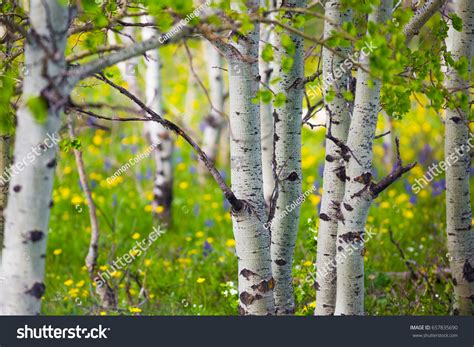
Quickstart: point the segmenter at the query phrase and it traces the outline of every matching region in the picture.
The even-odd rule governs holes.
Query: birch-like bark
[[[338,218],[341,202],[344,196],[345,180],[345,163],[342,157],[340,148],[332,141],[326,139],[326,152],[323,176],[323,190],[321,206],[317,245],[316,274],[316,304],[315,315],[334,315],[336,300],[336,269],[335,265],[337,231],[338,227]],[[330,102],[325,101],[326,117],[326,129],[330,129],[333,136],[342,142],[346,144],[350,122],[350,108],[343,94],[349,87],[352,70],[343,65],[344,57],[350,54],[351,48],[340,47],[336,48],[341,54],[337,55],[323,47],[322,58],[324,96],[331,90],[336,94]],[[324,40],[330,38],[334,32],[342,27],[343,23],[351,20],[352,15],[351,11],[342,9],[341,0],[329,0],[325,6]],[[335,71],[339,71],[337,77]]]
[[[262,226],[266,218],[263,193],[259,105],[251,101],[256,97],[259,87],[258,55],[259,47],[259,26],[255,25],[246,37],[238,37],[237,41],[225,46],[226,54],[229,64],[230,122],[231,150],[231,179],[233,191],[238,199],[242,200],[243,206],[238,210],[232,209],[233,230],[236,243],[236,250],[238,259],[239,311],[240,315],[266,315],[275,313],[273,294],[274,280],[272,276],[270,248],[270,232]],[[259,10],[259,0],[252,0],[247,3],[247,13],[252,14]],[[241,2],[236,0],[231,3],[232,7],[238,11]]]
[[[454,314],[465,315],[474,315],[474,234],[472,230],[472,215],[470,195],[470,166],[471,162],[470,149],[474,141],[474,137],[469,133],[467,109],[459,108],[446,110],[445,135],[445,160],[448,164],[446,171],[447,244],[450,257],[450,264],[456,299],[454,309]],[[467,59],[469,66],[469,77],[471,70],[472,51],[474,44],[474,3],[470,0],[457,0],[454,11],[462,20],[462,31],[449,30],[448,48],[454,60],[458,61],[462,58]],[[469,79],[465,79],[452,67],[447,68],[446,89],[451,90],[456,90],[458,94],[469,98]]]
[[[8,191],[8,181],[6,169],[7,169],[9,165],[10,136],[6,134],[4,135],[0,135],[0,271],[1,269],[2,259],[1,261],[2,254],[4,234],[4,211],[6,207],[7,203]]]
[[[290,34],[291,39],[295,47],[295,53],[290,56],[285,51],[281,42],[286,32],[276,33],[276,46],[280,48],[276,53],[276,64],[280,79],[275,88],[275,93],[284,93],[287,101],[281,106],[275,107],[274,114],[274,144],[276,171],[278,181],[274,216],[271,222],[271,238],[272,270],[275,281],[274,293],[276,313],[281,315],[294,313],[295,308],[292,275],[293,255],[299,223],[302,175],[301,166],[301,135],[302,105],[304,93],[304,84],[300,82],[304,79],[304,44],[303,39],[300,35]],[[306,7],[306,0],[287,0],[284,6],[302,8]],[[294,60],[290,71],[285,71],[282,67],[282,62],[289,57]],[[293,18],[292,12],[287,12],[283,15],[288,18]],[[298,30],[302,29],[294,27]]]
[[[75,148],[73,150],[78,171],[79,180],[86,199],[91,225],[91,235],[89,245],[88,252],[85,258],[85,264],[91,278],[93,277],[93,274],[96,267],[99,254],[99,242],[100,232],[99,223],[97,217],[97,212],[87,176],[83,159],[83,152]],[[71,141],[76,137],[72,118],[70,116],[69,119],[68,124]]]
[[[341,204],[336,245],[337,249],[337,289],[335,315],[364,315],[364,247],[365,227],[369,208],[373,198],[368,189],[372,176],[372,169],[373,145],[378,115],[381,83],[377,80],[373,80],[373,87],[369,86],[370,75],[362,69],[358,69],[356,91],[354,107],[347,143],[348,148],[352,151],[347,163],[345,193]],[[392,0],[381,0],[380,4],[369,16],[369,21],[379,24],[386,22],[391,16]],[[361,55],[359,62],[366,70],[370,71],[368,55]]]
[[[155,165],[155,175],[152,206],[155,214],[162,223],[169,224],[171,221],[171,213],[173,178],[172,156],[174,145],[174,141],[169,131],[160,124],[156,122],[146,122],[144,125],[145,134],[150,144],[155,147],[154,151]],[[162,86],[161,71],[161,62],[158,48],[148,52],[145,60],[146,72],[146,104],[154,111],[159,114],[163,114]],[[154,30],[146,27],[142,29],[142,36],[145,41],[154,35]]]
[[[224,111],[225,95],[225,88],[223,76],[223,58],[216,48],[209,43],[205,41],[205,51],[207,63],[209,82],[209,92],[208,92],[211,104],[209,114],[205,120],[205,125],[203,133],[203,150],[212,162],[216,161],[221,133],[222,128],[224,124],[224,119],[222,115]],[[203,165],[199,165],[201,174],[207,173],[206,169]]]
[[[35,32],[32,39],[25,41],[25,60],[27,74],[24,78],[22,97],[17,113],[17,124],[15,136],[14,161],[13,165],[18,169],[18,174],[13,175],[10,184],[7,209],[5,215],[5,234],[3,255],[3,268],[5,280],[1,282],[2,313],[9,315],[35,315],[40,313],[41,299],[45,291],[44,278],[45,256],[49,217],[52,204],[51,198],[56,160],[56,148],[62,107],[71,89],[64,81],[65,68],[64,53],[68,23],[68,11],[59,0],[30,0],[30,32]],[[32,100],[44,105],[46,112],[44,120],[37,120],[39,114],[33,114],[27,103]]]
[[[260,106],[261,108],[261,135],[262,157],[263,188],[265,201],[267,208],[270,206],[271,198],[275,185],[275,181],[273,171],[273,137],[274,133],[273,114],[273,107],[271,103],[264,103],[262,102]],[[268,86],[270,83],[271,79],[275,77],[276,73],[274,70],[275,66],[272,62],[267,62],[260,58],[259,65],[259,69],[261,78],[263,85]],[[261,36],[260,45],[262,50],[266,43],[270,44],[274,47],[276,47],[274,29],[270,24],[260,24]],[[270,6],[266,6],[271,9],[276,7],[275,0],[268,0]],[[267,2],[262,0],[262,6]]]

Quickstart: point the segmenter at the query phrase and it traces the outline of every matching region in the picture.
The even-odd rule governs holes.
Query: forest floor
[[[118,299],[118,310],[110,313],[98,308],[93,286],[84,264],[91,231],[87,208],[80,186],[72,150],[61,149],[54,191],[46,267],[46,294],[43,298],[42,313],[48,315],[93,314],[192,315],[235,315],[237,311],[237,265],[228,204],[212,179],[199,183],[196,157],[182,140],[177,140],[173,161],[175,171],[172,225],[142,254],[129,266],[111,274]],[[444,315],[450,312],[453,287],[445,270],[449,264],[445,241],[444,179],[440,176],[415,196],[410,186],[427,171],[429,165],[441,159],[443,154],[443,128],[438,116],[427,110],[418,108],[402,121],[393,120],[394,132],[400,135],[402,156],[405,162],[418,161],[418,166],[402,179],[380,195],[371,208],[367,228],[375,235],[366,243],[365,262],[366,284],[366,310],[368,315]],[[87,172],[97,206],[101,231],[99,269],[103,272],[110,268],[107,264],[124,254],[153,231],[151,202],[152,197],[153,167],[152,156],[146,158],[108,185],[107,178],[128,161],[146,150],[148,146],[143,140],[141,124],[117,124],[109,125],[111,130],[84,129],[79,135]],[[294,262],[294,284],[298,315],[312,315],[315,305],[314,283],[318,219],[324,158],[324,129],[312,130],[305,128],[303,132],[302,165],[303,169],[303,192],[317,187],[303,204]],[[375,144],[376,179],[384,176],[392,167],[382,162],[387,154],[381,137]],[[221,160],[216,164],[229,182],[229,166]],[[407,262],[419,279],[407,277],[410,270]],[[377,133],[384,133],[384,125],[381,120]],[[395,243],[390,240],[390,229]]]

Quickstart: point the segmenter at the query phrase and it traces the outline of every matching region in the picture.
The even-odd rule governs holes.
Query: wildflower
[[[204,278],[200,278],[202,277],[198,278],[196,282],[199,284],[200,284],[204,283],[206,279]]]
[[[136,240],[140,238],[140,234],[136,232],[136,234],[135,232],[132,236],[132,239]]]
[[[60,255],[62,253],[62,249],[55,249],[53,252],[54,255]]]
[[[184,190],[188,188],[189,187],[189,183],[184,181],[185,182],[180,182],[179,187],[179,188]]]
[[[132,313],[140,313],[143,311],[139,308],[135,307],[129,307],[129,311]]]
[[[236,243],[234,239],[228,239],[226,242],[226,246],[229,247],[233,247],[237,244]]]
[[[65,281],[64,284],[66,286],[70,286],[74,284],[72,283],[74,283],[72,279],[69,279]]]

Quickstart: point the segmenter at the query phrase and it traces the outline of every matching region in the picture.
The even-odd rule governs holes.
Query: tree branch
[[[199,158],[207,168],[231,205],[235,211],[240,211],[243,206],[243,202],[238,199],[230,188],[214,165],[208,158],[204,151],[199,146],[183,129],[174,123],[162,117],[150,108],[138,98],[127,90],[111,81],[101,74],[96,74],[95,77],[111,86],[130,99],[150,115],[150,117],[144,118],[131,117],[127,118],[113,117],[105,117],[97,115],[89,111],[82,110],[72,104],[72,107],[80,112],[95,118],[112,121],[155,121],[184,139],[187,143],[193,147]]]
[[[394,140],[396,141],[397,157],[397,161],[390,174],[385,177],[377,183],[371,183],[369,190],[373,198],[375,198],[383,191],[387,188],[405,173],[409,171],[418,164],[414,162],[406,166],[403,166],[400,154],[400,150],[399,141],[398,137]]]
[[[419,33],[419,31],[426,23],[441,7],[448,0],[430,0],[424,4],[415,14],[408,23],[404,27],[403,31],[406,36],[406,43],[408,43],[413,37]]]

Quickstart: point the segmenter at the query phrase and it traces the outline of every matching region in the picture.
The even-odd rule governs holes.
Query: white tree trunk
[[[372,170],[373,145],[378,115],[381,83],[377,80],[372,79],[374,87],[369,87],[370,74],[358,68],[356,92],[353,113],[347,143],[352,152],[347,164],[345,192],[340,208],[340,212],[336,245],[337,249],[337,290],[335,315],[364,315],[364,262],[363,257],[364,247],[365,227],[368,213],[372,198],[367,189],[371,182]],[[376,23],[383,23],[391,17],[392,0],[381,0],[380,4],[369,16],[369,21]],[[368,56],[362,54],[359,63],[370,71]]]
[[[212,162],[216,161],[221,133],[222,128],[224,123],[224,119],[222,115],[224,111],[225,97],[225,88],[223,76],[223,58],[216,48],[211,44],[205,41],[205,54],[207,63],[209,82],[209,97],[212,104],[210,107],[209,114],[205,120],[205,125],[203,133],[203,144],[202,148],[208,157]],[[201,163],[200,168],[201,174],[207,174],[208,172],[206,168]]]
[[[262,156],[263,189],[266,206],[269,207],[272,194],[275,187],[275,181],[273,173],[273,137],[274,133],[273,112],[273,108],[272,103],[264,103],[262,102],[260,106],[261,108],[261,134]],[[259,65],[260,76],[264,85],[269,85],[271,80],[276,74],[274,63],[265,61],[260,58]],[[261,38],[260,45],[262,50],[266,43],[269,43],[276,48],[274,29],[271,25],[265,25],[261,24],[260,28],[261,32]],[[270,6],[266,6],[269,8],[273,8],[273,0],[270,0]],[[262,5],[266,1],[262,0]]]
[[[227,55],[229,63],[230,115],[231,159],[231,180],[233,190],[238,199],[243,200],[243,207],[238,211],[232,210],[233,229],[238,260],[239,284],[239,314],[244,315],[261,315],[274,314],[274,304],[273,293],[274,281],[272,276],[270,248],[270,232],[262,226],[266,218],[262,184],[262,172],[259,104],[254,103],[252,99],[256,97],[259,87],[258,55],[259,27],[257,24],[253,30],[249,32],[245,38],[238,38],[237,42],[231,42],[232,46]],[[258,10],[258,0],[252,0],[247,3],[249,15]],[[236,0],[231,3],[238,9],[240,2]]]
[[[316,304],[315,315],[334,315],[336,300],[336,268],[334,264],[336,253],[336,241],[341,202],[344,196],[345,180],[345,163],[341,155],[339,147],[332,141],[326,139],[326,152],[323,179],[323,192],[321,206],[317,245],[316,274]],[[350,122],[350,108],[343,94],[349,87],[351,74],[351,70],[343,65],[344,57],[350,54],[351,48],[341,48],[337,48],[341,55],[337,55],[324,47],[322,54],[323,64],[324,96],[331,90],[335,92],[335,96],[331,102],[325,101],[326,115],[326,128],[331,130],[332,135],[343,143],[346,143]],[[351,20],[352,15],[350,10],[342,10],[341,0],[329,0],[325,6],[324,39],[330,38],[334,30],[340,29],[344,23]],[[336,77],[334,70],[344,68],[343,72],[340,77]]]
[[[7,178],[5,170],[8,168],[9,164],[10,136],[6,134],[0,136],[0,200],[0,271],[1,271],[3,242],[4,236],[4,211],[6,207],[7,203],[8,189],[8,180],[3,181]]]
[[[153,193],[153,200],[152,204],[154,212],[158,219],[168,225],[171,220],[171,208],[172,198],[173,176],[172,157],[174,145],[173,137],[162,125],[156,122],[145,122],[144,126],[145,134],[151,145],[156,146],[154,153],[156,169]],[[161,69],[161,62],[158,48],[148,52],[145,60],[146,70],[146,103],[152,110],[163,116],[163,111]],[[153,37],[155,30],[144,27],[142,31],[143,40]]]
[[[302,174],[301,167],[301,137],[302,105],[304,94],[304,44],[301,36],[294,34],[290,35],[295,47],[295,52],[291,57],[294,61],[290,71],[284,71],[282,67],[282,61],[289,56],[281,44],[282,35],[288,35],[284,32],[276,33],[276,43],[279,48],[276,56],[278,75],[282,79],[276,84],[275,93],[284,93],[287,101],[281,106],[275,107],[274,114],[275,127],[274,142],[276,169],[278,184],[274,218],[271,222],[271,236],[272,270],[275,281],[274,293],[276,313],[281,315],[294,313],[295,308],[292,275],[293,255],[299,223]],[[307,0],[289,0],[285,2],[285,6],[290,7],[304,8]],[[291,18],[291,11],[284,14]]]
[[[41,44],[25,41],[25,60],[28,74],[24,77],[22,98],[17,114],[17,124],[15,138],[14,165],[21,165],[23,169],[11,179],[9,191],[8,204],[5,215],[6,219],[3,259],[3,268],[5,280],[1,284],[2,313],[10,315],[35,315],[40,313],[41,299],[45,291],[44,278],[45,256],[49,217],[52,204],[51,197],[56,159],[56,147],[52,140],[45,140],[52,137],[57,139],[63,104],[71,89],[64,81],[65,66],[64,53],[68,23],[68,11],[56,0],[30,0],[30,24]],[[47,108],[46,120],[38,121],[26,103],[34,97],[41,97]],[[52,52],[48,55],[42,47],[46,47]]]
[[[473,141],[469,133],[467,110],[459,108],[446,110],[445,161],[452,164],[447,166],[446,175],[447,237],[451,271],[454,285],[456,300],[454,309],[456,314],[465,315],[474,315],[474,234],[472,230],[472,213],[470,199],[470,166],[471,162],[469,141]],[[448,40],[451,44],[447,47],[456,62],[463,57],[467,58],[469,65],[469,71],[471,71],[472,50],[474,45],[474,2],[470,0],[458,0],[455,4],[454,12],[462,19],[463,27],[461,32],[450,30]],[[469,81],[462,78],[454,68],[449,67],[447,72],[446,87],[450,90],[455,90],[469,98]],[[457,156],[460,160],[454,161],[453,156]]]

